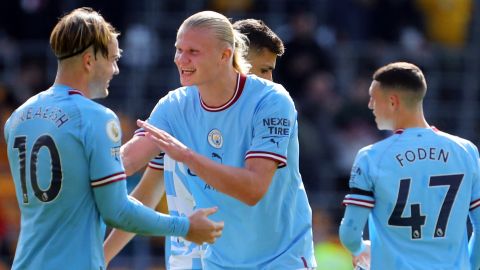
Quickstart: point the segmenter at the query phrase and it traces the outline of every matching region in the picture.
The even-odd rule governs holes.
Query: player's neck
[[[423,115],[416,117],[407,117],[399,120],[396,124],[394,130],[402,129],[415,128],[430,128],[430,126],[427,122]]]
[[[60,84],[65,85],[73,89],[77,90],[81,92],[86,96],[89,97],[88,84],[82,77],[79,72],[75,72],[75,70],[71,69],[63,69],[59,68],[57,72],[56,77],[54,83],[56,84]]]
[[[234,72],[227,72],[227,74],[220,76],[209,82],[198,86],[201,98],[206,105],[212,107],[216,107],[221,106],[228,102],[233,96],[236,90],[237,86],[238,73],[233,71]]]

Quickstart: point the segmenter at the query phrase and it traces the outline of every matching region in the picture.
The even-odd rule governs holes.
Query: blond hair
[[[110,41],[118,36],[119,34],[111,24],[105,21],[105,20],[99,13],[88,7],[82,7],[74,10],[61,18],[52,31],[50,38],[50,45],[56,57],[60,60],[66,59],[77,55],[83,52],[92,45],[95,56],[98,50],[104,57],[108,57],[108,45]]]
[[[234,29],[228,18],[221,14],[213,11],[203,11],[195,14],[186,19],[179,28],[179,32],[183,29],[197,27],[204,27],[213,30],[214,33],[218,40],[225,42],[231,46],[233,50],[233,66],[236,71],[240,73],[246,74],[251,67],[246,60],[246,55],[248,51],[247,40],[246,36]]]

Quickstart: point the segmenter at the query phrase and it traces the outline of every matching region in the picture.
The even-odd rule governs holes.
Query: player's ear
[[[233,52],[231,48],[227,47],[223,50],[221,59],[225,61],[225,60],[229,60],[232,56]]]
[[[93,52],[92,52],[89,50],[88,50],[81,55],[82,59],[81,58],[82,64],[83,66],[86,70],[91,71],[93,67],[93,63],[95,59],[94,58]]]
[[[401,102],[400,98],[398,94],[393,93],[393,94],[390,95],[389,100],[389,104],[392,109],[397,110],[399,107]]]

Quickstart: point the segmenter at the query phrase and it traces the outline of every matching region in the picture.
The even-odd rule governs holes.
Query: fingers
[[[145,129],[148,132],[155,134],[157,134],[159,130],[147,122],[143,121],[144,120],[137,119],[137,126],[138,126]]]
[[[224,227],[224,222],[222,221],[218,222],[214,222],[214,227],[216,231],[222,231]]]
[[[217,212],[218,211],[218,207],[213,207],[211,208],[206,208],[202,209],[204,214],[207,216],[208,216]]]
[[[145,121],[139,119],[138,118],[136,122],[138,127],[143,128],[147,131],[152,132],[154,132],[158,130],[158,129],[149,123]]]
[[[222,235],[223,231],[224,230],[216,230],[212,232],[212,236],[216,238],[220,237]]]

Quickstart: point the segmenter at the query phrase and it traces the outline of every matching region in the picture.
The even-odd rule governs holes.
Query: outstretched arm
[[[214,222],[206,218],[217,211],[217,208],[200,209],[196,211],[188,217],[175,217],[159,213],[129,198],[126,191],[125,181],[118,181],[103,186],[93,187],[94,195],[97,207],[102,217],[107,225],[127,231],[147,235],[152,235],[156,236],[165,235],[179,236],[184,237],[188,240],[196,243],[213,242],[216,238],[220,236],[223,228],[223,222]]]
[[[246,160],[244,168],[233,167],[217,163],[195,152],[188,148],[168,133],[153,126],[145,122],[139,120],[137,123],[148,132],[146,138],[150,139],[157,146],[156,150],[160,149],[172,158],[187,165],[190,169],[207,183],[216,189],[237,199],[249,205],[254,205],[263,198],[269,187],[277,167],[278,163],[272,160],[261,158],[251,158]]]
[[[147,168],[139,183],[130,195],[135,198],[145,205],[154,209],[159,203],[164,192],[164,187],[163,170],[158,170]],[[135,234],[116,229],[113,229],[107,238],[104,244],[104,248],[106,264],[108,265],[111,260],[122,250],[135,235]]]

